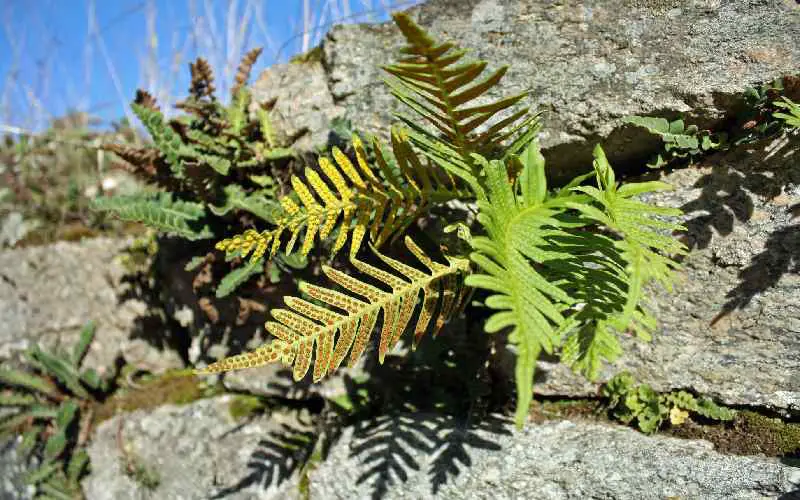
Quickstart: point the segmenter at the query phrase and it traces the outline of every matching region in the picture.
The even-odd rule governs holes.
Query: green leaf
[[[66,432],[61,430],[50,436],[45,444],[44,453],[45,460],[50,461],[54,460],[60,456],[64,451],[67,445],[67,439]]]
[[[146,194],[126,195],[96,198],[90,205],[93,210],[111,212],[122,220],[141,222],[155,229],[191,240],[207,239],[214,236],[205,224],[201,229],[198,224],[205,215],[203,204],[172,199],[172,195],[168,193],[161,193],[157,195]]]
[[[221,206],[209,205],[209,208],[214,215],[223,216],[235,209],[240,209],[249,212],[263,220],[272,224],[276,224],[277,220],[281,213],[281,209],[280,204],[273,199],[268,198],[264,192],[248,194],[238,185],[232,184],[224,187],[225,199],[225,203]]]
[[[264,262],[263,256],[255,261],[250,260],[243,266],[237,268],[227,274],[221,281],[216,290],[216,297],[221,298],[226,297],[242,284],[246,282],[252,276],[261,272]]]
[[[206,261],[206,256],[195,256],[184,266],[184,270],[188,272],[194,271],[196,269]]]
[[[49,477],[60,469],[60,464],[57,462],[49,462],[43,464],[37,469],[27,474],[24,478],[24,482],[27,484],[36,485],[48,479]]]
[[[43,351],[37,346],[33,346],[25,355],[40,363],[44,366],[48,373],[54,376],[75,395],[84,399],[89,399],[90,395],[81,384],[79,374],[75,368],[67,360],[61,359]]]
[[[73,454],[66,471],[68,480],[72,483],[77,483],[88,467],[90,457],[85,449],[80,449]]]
[[[85,324],[80,333],[79,339],[75,346],[74,346],[71,360],[74,367],[78,368],[87,352],[92,341],[96,330],[96,326],[94,322],[90,321]]]
[[[46,379],[26,372],[10,369],[0,368],[0,382],[7,384],[24,388],[38,392],[53,397],[58,397],[58,389],[53,383]]]

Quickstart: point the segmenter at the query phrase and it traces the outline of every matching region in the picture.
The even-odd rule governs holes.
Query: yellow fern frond
[[[398,176],[390,167],[377,139],[373,138],[377,166],[369,165],[364,145],[356,134],[352,137],[356,156],[355,165],[342,151],[334,147],[332,151],[333,160],[323,157],[319,159],[320,172],[307,168],[303,178],[295,175],[291,179],[293,191],[300,204],[287,196],[280,200],[284,213],[274,228],[260,232],[252,230],[218,242],[216,248],[229,253],[238,252],[242,257],[252,254],[251,259],[259,259],[269,250],[271,257],[283,246],[288,255],[292,251],[304,230],[300,253],[306,256],[313,247],[316,238],[325,239],[338,230],[332,249],[333,255],[346,244],[347,238],[351,234],[350,257],[354,256],[360,247],[365,235],[369,234],[371,242],[379,247],[392,236],[409,225],[433,203],[465,198],[465,194],[457,189],[453,179],[424,166],[411,147],[403,130],[395,127],[392,134],[393,151],[402,175]],[[287,244],[283,245],[280,238],[285,232],[290,234]]]
[[[448,258],[448,264],[434,262],[407,236],[405,245],[428,270],[422,271],[384,255],[373,248],[375,255],[393,271],[387,271],[356,259],[351,260],[358,270],[389,287],[391,291],[372,285],[327,266],[323,267],[324,274],[343,288],[343,292],[305,283],[299,288],[309,297],[325,305],[321,306],[297,297],[285,297],[286,309],[278,309],[272,313],[274,320],[267,322],[266,328],[276,339],[254,351],[219,360],[198,372],[204,374],[254,367],[277,361],[293,366],[294,380],[301,380],[310,369],[314,353],[313,381],[319,381],[324,375],[337,369],[349,353],[351,366],[360,358],[378,321],[378,316],[382,316],[378,361],[382,363],[387,352],[395,346],[417,310],[417,319],[413,328],[415,347],[433,319],[433,334],[436,335],[443,325],[462,305],[467,295],[463,280],[470,267],[467,259]]]

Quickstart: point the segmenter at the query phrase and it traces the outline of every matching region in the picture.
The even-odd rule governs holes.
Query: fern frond
[[[314,355],[313,381],[318,381],[325,375],[336,370],[350,353],[350,366],[355,363],[363,353],[380,314],[382,318],[379,353],[379,361],[383,362],[385,355],[398,341],[418,308],[414,331],[414,346],[419,341],[432,321],[434,335],[461,306],[467,291],[462,279],[469,269],[469,261],[450,257],[447,264],[435,263],[409,237],[405,237],[405,245],[428,270],[423,271],[383,255],[373,248],[375,255],[393,271],[386,271],[356,259],[351,260],[357,269],[374,280],[388,286],[390,292],[327,266],[323,267],[324,274],[346,290],[341,292],[305,283],[301,284],[300,290],[309,297],[325,305],[321,306],[297,297],[287,297],[285,301],[288,308],[273,311],[272,315],[275,320],[266,324],[267,329],[276,339],[254,351],[222,359],[197,372],[204,374],[261,366],[271,362],[279,361],[292,366],[295,380],[301,380],[308,372]]]
[[[215,91],[213,71],[205,59],[199,57],[195,63],[190,63],[191,81],[189,91],[190,95],[198,101],[207,98],[213,100]]]
[[[253,66],[262,52],[262,48],[255,48],[246,53],[243,57],[237,69],[237,71],[234,84],[231,90],[231,95],[233,99],[235,99],[240,90],[247,84]]]
[[[472,165],[471,155],[476,153],[488,158],[494,158],[496,151],[504,150],[506,155],[519,154],[534,137],[538,116],[530,114],[527,107],[513,109],[528,95],[527,91],[489,102],[485,98],[486,94],[497,85],[508,70],[508,66],[504,66],[481,78],[488,63],[480,60],[461,62],[467,51],[450,42],[441,43],[430,36],[405,13],[396,13],[392,16],[408,43],[401,50],[402,58],[396,63],[382,68],[394,77],[385,80],[393,95],[432,125],[444,139],[414,123],[410,118],[402,114],[397,116],[413,130],[412,140],[427,155],[433,155],[457,171]],[[441,146],[449,146],[456,155],[435,153]]]
[[[597,224],[615,233],[620,238],[613,240],[604,239],[604,244],[595,246],[596,252],[605,247],[605,253],[614,258],[607,258],[593,268],[582,271],[581,283],[603,283],[602,287],[588,286],[577,292],[588,305],[575,316],[584,322],[583,327],[571,333],[563,345],[562,359],[591,378],[595,377],[602,359],[613,361],[621,352],[616,333],[632,329],[640,338],[649,339],[651,331],[655,329],[656,319],[642,306],[644,285],[651,281],[658,281],[670,291],[672,272],[679,267],[673,256],[686,254],[686,248],[677,240],[671,236],[672,232],[685,229],[682,225],[663,219],[682,215],[679,209],[652,206],[631,198],[639,194],[672,188],[663,182],[632,183],[620,186],[616,183],[614,174],[601,148],[597,146],[594,151],[594,169],[598,187],[580,186],[571,189],[590,196],[592,204],[570,203],[569,206]]]
[[[357,135],[353,135],[353,144],[356,154],[356,165],[337,147],[332,148],[333,162],[323,157],[318,161],[323,175],[307,167],[304,180],[296,175],[290,179],[299,204],[290,196],[279,199],[285,213],[273,229],[261,232],[252,230],[219,242],[215,248],[228,252],[240,252],[244,257],[252,252],[252,259],[259,259],[269,248],[271,257],[282,247],[281,237],[285,232],[291,235],[284,247],[287,254],[291,253],[303,230],[305,231],[300,253],[306,256],[313,246],[316,237],[323,239],[337,231],[337,236],[332,248],[333,255],[344,246],[349,234],[351,239],[350,254],[351,258],[357,253],[366,234],[377,247],[406,227],[433,204],[469,196],[457,188],[451,178],[433,175],[423,165],[411,148],[401,129],[395,128],[393,132],[393,148],[402,177],[393,171],[377,139],[373,138],[377,167],[369,164],[363,143]]]
[[[208,226],[198,227],[199,222],[205,215],[203,204],[178,200],[173,200],[170,193],[160,193],[156,195],[141,194],[98,198],[92,201],[92,210],[110,211],[122,220],[139,222],[164,232],[175,234],[190,240],[207,239],[213,236]]]
[[[467,285],[487,290],[492,294],[484,301],[489,308],[497,310],[486,322],[485,329],[489,334],[511,326],[509,341],[517,347],[516,379],[518,398],[516,420],[520,427],[524,421],[531,401],[534,369],[541,350],[551,353],[558,344],[561,333],[573,324],[564,315],[565,309],[576,301],[540,272],[539,264],[545,261],[570,259],[569,250],[542,251],[538,248],[546,245],[546,238],[566,234],[556,217],[563,209],[567,197],[559,196],[548,199],[544,175],[544,162],[531,160],[523,176],[521,192],[514,189],[504,164],[496,160],[489,162],[483,160],[489,189],[488,201],[479,201],[479,220],[488,235],[472,237],[472,245],[475,251],[469,257],[485,272],[471,275],[466,280]]]
[[[188,148],[184,147],[181,137],[175,132],[169,124],[165,122],[164,117],[160,111],[152,106],[147,105],[145,100],[144,104],[137,102],[131,103],[131,108],[149,132],[155,144],[163,155],[175,177],[180,179],[184,177],[184,169],[180,157]]]
[[[534,140],[519,161],[523,165],[516,183],[509,178],[507,165],[499,161],[483,162],[487,174],[488,200],[479,200],[479,220],[488,235],[472,238],[473,253],[470,258],[486,273],[467,277],[467,285],[489,290],[486,306],[499,310],[488,319],[485,328],[489,334],[510,326],[510,341],[517,346],[518,426],[525,420],[532,394],[532,383],[536,360],[541,350],[551,353],[560,347],[562,359],[592,379],[603,360],[613,361],[621,352],[617,334],[631,328],[641,337],[647,338],[656,321],[641,305],[643,286],[652,279],[668,285],[670,272],[678,265],[668,256],[683,253],[683,246],[669,235],[670,231],[681,229],[681,225],[654,218],[679,216],[680,210],[651,206],[632,199],[635,195],[670,187],[660,182],[629,184],[619,187],[600,147],[595,148],[594,171],[598,187],[581,186],[582,176],[560,190],[548,192],[542,154]]]

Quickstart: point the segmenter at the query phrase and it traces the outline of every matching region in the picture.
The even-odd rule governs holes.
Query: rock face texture
[[[800,413],[800,255],[800,221],[797,210],[800,205],[800,148],[795,144],[773,152],[769,144],[763,143],[710,156],[694,167],[660,174],[661,180],[673,185],[676,190],[648,196],[647,202],[684,209],[683,223],[688,229],[686,242],[692,249],[675,281],[674,293],[657,293],[652,306],[659,325],[652,344],[624,338],[624,355],[615,366],[606,368],[599,379],[603,382],[619,370],[629,369],[636,378],[660,391],[689,388],[730,405],[754,405]],[[553,395],[594,395],[597,387],[572,374],[562,365],[542,362],[535,387],[536,392]]]
[[[81,483],[87,498],[94,500],[141,499],[199,499],[203,498],[262,499],[298,498],[297,482],[301,457],[288,439],[302,439],[307,429],[299,419],[287,414],[273,414],[239,423],[230,416],[229,409],[233,396],[226,395],[181,406],[165,405],[151,412],[139,411],[116,417],[103,423],[96,429],[89,450],[93,472]]]
[[[556,3],[508,0],[444,0],[427,2],[408,11],[414,19],[435,36],[454,40],[494,66],[511,65],[500,87],[491,94],[493,98],[530,89],[532,107],[547,111],[541,140],[551,173],[566,175],[591,164],[591,149],[600,141],[613,165],[624,165],[644,161],[659,143],[638,128],[622,125],[620,117],[633,114],[673,118],[680,114],[702,127],[715,127],[739,104],[736,95],[749,86],[798,71],[800,61],[800,10],[789,0],[723,2],[716,0],[678,0],[671,2],[648,2],[625,0]],[[360,130],[386,135],[393,111],[401,109],[380,80],[386,75],[378,66],[395,60],[402,38],[392,22],[378,25],[344,25],[333,28],[322,45],[322,63],[300,64],[295,71],[285,65],[268,69],[254,86],[255,94],[286,101],[282,118],[290,131],[316,129],[319,116],[345,116]],[[314,98],[305,103],[303,82],[313,82]],[[289,72],[296,76],[282,88],[274,82],[283,82]],[[322,87],[321,68],[327,85]]]
[[[102,373],[123,353],[129,361],[165,366],[180,366],[180,358],[170,353],[156,352],[141,340],[129,338],[144,326],[142,322],[148,313],[148,303],[130,294],[125,281],[126,269],[116,258],[130,241],[99,238],[77,243],[61,242],[52,245],[11,250],[0,252],[0,317],[3,321],[3,327],[0,331],[0,359],[8,359],[23,351],[34,341],[45,347],[71,348],[84,324],[91,319],[97,324],[96,337],[83,364]]]
[[[503,427],[473,431],[455,446],[425,431],[432,423],[419,415],[393,417],[393,426],[403,430],[394,434],[365,432],[361,428],[348,429],[323,463],[310,474],[310,498],[427,498],[466,499],[506,499],[533,498],[545,500],[598,498],[647,499],[679,498],[728,499],[794,498],[800,487],[800,470],[772,460],[749,457],[727,456],[714,452],[709,442],[645,436],[630,429],[566,421],[527,426],[521,433]],[[466,451],[456,455],[448,446]],[[387,467],[385,473],[377,472],[380,465]],[[442,477],[448,477],[447,483],[441,484]]]

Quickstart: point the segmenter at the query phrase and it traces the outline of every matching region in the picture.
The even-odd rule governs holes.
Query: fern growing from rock
[[[374,161],[370,163],[359,136],[354,137],[355,162],[334,148],[332,161],[320,158],[320,173],[312,168],[292,178],[293,193],[280,199],[281,212],[268,228],[228,237],[216,247],[234,256],[269,257],[300,242],[303,254],[326,239],[334,239],[334,252],[350,240],[349,261],[369,282],[326,266],[324,273],[339,289],[303,284],[304,298],[286,297],[286,309],[275,310],[266,326],[276,339],[257,350],[217,361],[199,372],[212,373],[279,362],[292,366],[295,379],[303,379],[312,368],[314,381],[336,369],[349,354],[351,363],[361,356],[375,326],[380,328],[378,356],[380,361],[407,330],[413,333],[413,346],[461,311],[473,292],[492,312],[485,326],[487,333],[510,332],[508,339],[516,351],[517,425],[525,423],[532,395],[533,373],[541,351],[557,355],[574,368],[593,378],[603,360],[613,361],[621,352],[618,336],[631,332],[646,340],[656,325],[644,304],[644,287],[653,280],[667,285],[677,263],[672,259],[686,250],[669,234],[683,227],[669,220],[680,215],[680,210],[652,206],[634,199],[640,194],[670,188],[661,182],[619,184],[600,146],[595,148],[593,170],[556,189],[547,186],[545,163],[538,144],[539,116],[522,105],[526,93],[490,101],[487,95],[502,79],[504,67],[481,79],[487,64],[483,61],[463,62],[465,52],[452,43],[434,40],[404,13],[393,15],[406,40],[400,61],[387,67],[391,93],[433,128],[428,128],[401,113],[388,149],[372,138]],[[472,252],[431,257],[406,235],[405,244],[425,269],[389,257],[382,247],[405,234],[410,225],[426,217],[431,209],[455,200],[466,202],[478,212],[476,222],[451,220]],[[378,259],[374,266],[359,255],[367,245]]]
[[[190,240],[212,240],[253,225],[253,220],[274,223],[279,208],[276,199],[278,192],[278,178],[291,168],[296,156],[294,152],[277,144],[269,117],[269,104],[253,105],[250,93],[246,85],[252,67],[261,52],[259,48],[246,53],[240,64],[231,93],[230,103],[225,105],[216,97],[212,70],[204,59],[199,59],[190,65],[192,77],[188,97],[175,106],[186,114],[168,120],[153,97],[146,92],[139,90],[131,107],[152,138],[152,146],[137,147],[121,144],[105,144],[104,148],[122,158],[130,171],[157,189],[131,195],[95,199],[93,209],[111,213],[124,220],[140,222],[162,233]],[[251,265],[227,270],[233,274],[222,280],[223,286],[217,287],[217,297],[228,295],[255,273],[249,272]],[[209,249],[201,248],[200,253],[205,255]]]

